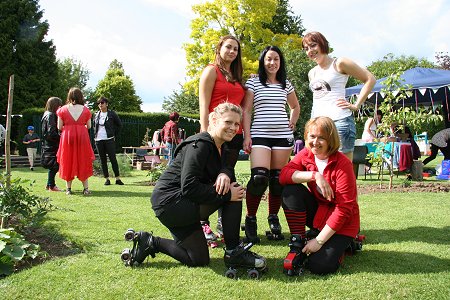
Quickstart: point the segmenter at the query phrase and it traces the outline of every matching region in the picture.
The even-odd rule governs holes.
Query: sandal
[[[66,195],[73,195],[73,191],[72,193],[71,188],[67,188],[66,193]]]
[[[90,195],[91,193],[88,188],[84,188],[83,191],[83,195]]]

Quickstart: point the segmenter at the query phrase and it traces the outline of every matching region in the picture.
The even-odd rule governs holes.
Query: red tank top
[[[217,76],[212,93],[209,108],[209,112],[212,112],[215,107],[222,103],[227,102],[240,106],[243,100],[245,95],[245,91],[243,87],[240,83],[236,82],[232,83],[228,82],[220,70],[217,66],[213,65],[215,68]],[[242,133],[242,125],[238,131],[238,135]]]

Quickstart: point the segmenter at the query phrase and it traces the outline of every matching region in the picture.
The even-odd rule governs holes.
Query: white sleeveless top
[[[322,116],[330,117],[333,121],[343,119],[353,114],[349,108],[344,109],[337,107],[336,102],[339,99],[345,99],[345,88],[349,75],[339,73],[335,68],[336,60],[335,58],[329,68],[325,70],[317,66],[312,69],[309,87],[313,93],[313,105],[311,114],[311,118]]]

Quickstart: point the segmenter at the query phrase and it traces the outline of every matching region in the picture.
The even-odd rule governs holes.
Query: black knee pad
[[[269,184],[269,170],[266,168],[261,167],[251,168],[251,177],[247,185],[247,189],[250,194],[257,196],[262,196],[266,190]]]
[[[269,187],[271,195],[276,196],[280,196],[282,195],[283,187],[280,183],[279,181],[279,177],[281,170],[279,169],[272,169],[274,170],[270,170],[270,176]]]

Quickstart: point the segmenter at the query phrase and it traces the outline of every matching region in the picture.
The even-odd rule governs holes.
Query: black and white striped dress
[[[253,108],[254,112],[254,116],[251,128],[251,137],[272,138],[289,138],[293,139],[293,133],[289,126],[289,118],[286,110],[287,98],[288,94],[294,92],[294,88],[288,80],[286,80],[286,87],[284,90],[281,84],[273,84],[267,83],[267,86],[262,85],[258,77],[247,79],[246,86],[254,95]]]

